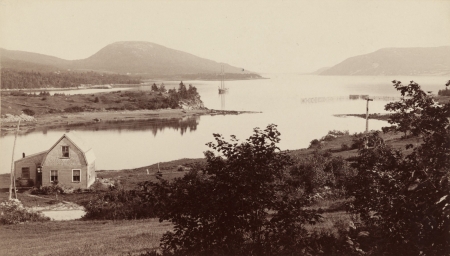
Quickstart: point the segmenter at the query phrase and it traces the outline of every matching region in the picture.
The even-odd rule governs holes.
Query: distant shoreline
[[[176,82],[185,80],[188,81],[220,81],[220,79],[182,79],[184,78],[178,79],[174,78],[170,79],[151,78],[142,80],[146,83],[136,84],[107,84],[113,87],[111,89],[128,88],[132,88],[142,86],[151,86],[151,83],[156,82]],[[89,87],[75,87],[57,88],[51,87],[53,88],[34,88],[12,89],[0,89],[0,92],[22,91],[29,92],[52,91],[71,91],[91,89],[104,89],[107,93],[109,90],[109,88]],[[271,79],[266,77],[259,77],[257,78],[231,79],[224,79],[224,81],[239,81],[256,80],[260,80]],[[103,86],[101,85],[95,85],[98,86]]]

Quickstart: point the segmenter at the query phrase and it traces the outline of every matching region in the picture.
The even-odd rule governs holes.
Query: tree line
[[[90,71],[91,72],[71,72],[67,71],[63,72],[49,72],[19,71],[11,69],[1,69],[1,83],[2,89],[22,89],[43,88],[47,88],[51,87],[56,88],[60,88],[77,87],[84,84],[100,85],[107,84],[140,84],[140,79],[130,77],[126,75],[114,74],[98,73]]]

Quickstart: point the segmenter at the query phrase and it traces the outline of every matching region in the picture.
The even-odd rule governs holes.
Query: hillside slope
[[[320,73],[320,75],[446,75],[450,74],[450,46],[443,46],[441,47],[411,48],[386,48],[367,54],[349,58],[338,64]]]
[[[1,68],[9,68],[19,70],[51,71],[58,70],[87,71],[108,72],[144,76],[161,76],[191,74],[215,74],[220,73],[222,64],[214,61],[198,57],[188,53],[172,49],[156,44],[148,42],[116,42],[103,48],[93,55],[85,59],[75,60],[66,60],[46,55],[21,51],[14,51],[3,49],[0,52]],[[248,75],[253,73],[244,70],[243,68],[234,67],[227,64],[223,64],[225,73],[230,74]]]
[[[86,68],[96,70],[122,73],[141,74],[181,74],[204,73],[216,73],[220,71],[221,64],[214,61],[198,57],[188,53],[172,49],[159,45],[147,42],[116,42],[105,47],[90,57],[86,59],[74,61],[74,69]],[[242,72],[242,68],[233,67],[229,65],[224,65],[225,72],[230,73],[238,73]]]

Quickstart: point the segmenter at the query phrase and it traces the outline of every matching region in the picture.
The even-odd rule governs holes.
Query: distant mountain
[[[375,76],[380,75],[450,75],[450,46],[443,46],[441,47],[413,48],[386,48],[367,54],[349,58],[340,63],[321,72],[320,75],[371,75]]]
[[[1,49],[1,64],[2,68],[9,68],[29,70],[35,68],[35,70],[52,69],[87,71],[108,72],[123,74],[137,75],[145,77],[165,77],[173,75],[183,75],[220,73],[222,64],[214,61],[198,57],[188,53],[172,49],[156,44],[148,42],[116,42],[103,48],[93,55],[85,59],[75,60],[65,60],[46,55],[19,51],[12,51]],[[255,77],[259,75],[246,71],[241,68],[231,66],[227,64],[223,64],[225,73],[244,74]]]
[[[32,70],[39,71],[55,71],[65,67],[69,65],[70,61],[47,55],[29,52],[8,50],[0,48],[0,68],[9,68],[28,71]]]
[[[317,75],[320,74],[326,70],[330,68],[331,67],[323,67],[313,72],[307,74],[313,75]]]

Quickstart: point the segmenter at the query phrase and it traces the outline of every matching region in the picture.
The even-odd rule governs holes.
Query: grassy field
[[[0,238],[0,255],[134,255],[149,251],[159,246],[159,240],[164,232],[172,229],[172,224],[165,222],[161,223],[156,219],[151,219],[147,220],[123,221],[67,221],[36,223],[27,223],[19,225],[9,225],[1,227]]]
[[[38,116],[49,113],[65,112],[61,111],[69,108],[68,113],[71,108],[79,108],[84,111],[93,111],[105,109],[125,109],[134,110],[149,107],[149,103],[156,104],[161,104],[167,96],[166,94],[162,95],[158,93],[149,91],[144,92],[140,91],[129,91],[110,92],[91,94],[79,94],[73,95],[51,96],[48,95],[44,96],[13,96],[6,93],[2,93],[1,112],[2,115],[8,114],[19,115],[23,109],[27,108],[33,110],[36,116]]]

